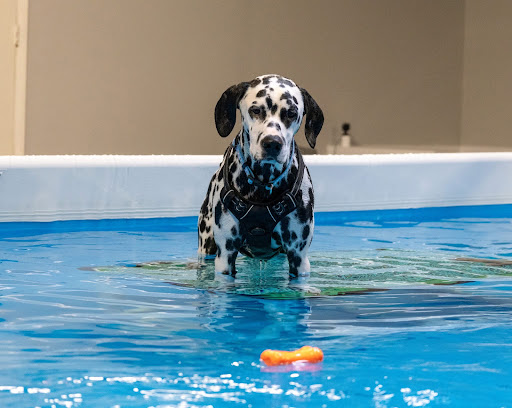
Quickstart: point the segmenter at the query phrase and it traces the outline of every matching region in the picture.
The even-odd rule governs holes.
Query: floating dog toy
[[[323,353],[320,348],[308,346],[304,346],[294,351],[288,351],[272,350],[268,349],[262,352],[260,358],[267,366],[273,366],[291,364],[298,361],[305,361],[311,363],[317,363],[323,360]]]

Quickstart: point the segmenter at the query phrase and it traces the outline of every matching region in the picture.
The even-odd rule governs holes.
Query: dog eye
[[[297,116],[297,112],[294,110],[289,110],[287,113],[288,118],[293,119],[295,119]]]
[[[255,115],[259,115],[261,113],[261,109],[257,107],[252,107],[250,110],[251,113]]]

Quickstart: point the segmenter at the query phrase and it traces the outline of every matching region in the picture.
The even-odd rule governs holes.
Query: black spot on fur
[[[227,158],[227,162],[228,166],[232,163],[233,163],[234,159],[234,154],[232,154]],[[238,136],[237,135],[236,142],[238,144],[240,144],[240,141]]]
[[[208,212],[209,195],[210,194],[208,194],[205,199],[201,207],[201,209],[200,211],[202,216],[205,217],[207,216],[209,211]]]
[[[204,245],[204,249],[206,254],[211,255],[213,255],[217,253],[217,246],[213,238],[212,237],[208,237],[205,242]]]
[[[250,146],[250,141],[249,134],[246,132],[244,132],[243,139],[243,141],[238,143],[244,146]],[[233,156],[233,160],[234,162],[234,158]]]
[[[221,228],[220,218],[221,218],[223,211],[222,204],[220,200],[215,207],[215,222],[218,227]]]
[[[266,91],[267,90],[263,89],[259,91],[256,96],[258,97],[262,97],[266,95]]]
[[[266,111],[264,106],[262,105],[261,104],[260,109],[261,109],[260,118],[262,121],[266,119]]]
[[[270,79],[275,78],[275,75],[270,75],[263,78],[263,83],[264,85],[268,85],[270,83]]]
[[[235,263],[237,255],[237,253],[236,251],[231,254],[228,255],[228,267],[230,269],[226,272],[228,273],[224,272],[222,273],[230,275],[232,276],[235,276],[236,274]]]
[[[285,217],[281,222],[281,236],[284,243],[290,243],[291,241],[291,235],[289,229],[289,221],[288,217]]]
[[[261,79],[257,78],[255,79],[250,82],[250,86],[254,88],[254,87],[258,86],[261,82]]]
[[[236,226],[233,226],[231,230],[231,234],[234,236],[238,235],[237,234],[237,230]]]
[[[269,182],[271,178],[274,173],[275,166],[269,163],[264,163],[262,166],[261,162],[255,162],[253,166],[252,167],[254,175],[258,178],[260,178],[261,177],[263,182]]]
[[[206,227],[206,223],[204,219],[202,220],[201,221],[199,225],[199,229],[202,234],[205,231]]]
[[[274,231],[271,236],[273,238],[277,245],[281,245],[281,239],[278,233]]]
[[[248,196],[251,191],[251,186],[248,182],[248,179],[246,174],[242,171],[235,180],[236,186],[238,190],[242,196]]]
[[[290,170],[290,171],[286,179],[286,181],[289,185],[293,185],[298,175],[297,159],[295,156],[294,161],[294,163]]]
[[[308,238],[310,231],[310,227],[309,225],[305,225],[302,232],[302,239],[306,240]]]
[[[286,99],[284,100],[290,100],[291,98],[291,94],[287,91],[285,92],[281,95],[280,100]]]
[[[294,87],[294,85],[291,81],[286,79],[282,77],[279,77],[277,81],[281,86],[283,85],[291,87]]]
[[[313,211],[314,203],[313,190],[310,188],[308,192],[310,200],[309,201],[307,205],[299,205],[297,209],[296,216],[299,222],[303,224],[309,224],[313,218]]]
[[[289,263],[289,272],[291,276],[296,277],[298,276],[298,269],[302,263],[302,259],[297,255],[295,251],[289,251],[288,253],[287,251],[287,256]]]
[[[270,111],[271,110],[273,103],[271,98],[269,97],[267,97],[265,101],[266,101],[267,107]]]

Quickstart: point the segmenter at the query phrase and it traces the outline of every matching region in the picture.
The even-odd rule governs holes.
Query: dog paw
[[[235,282],[235,275],[233,275],[228,272],[222,272],[220,273],[216,273],[216,280],[218,280],[220,282],[227,284],[231,284]]]
[[[322,292],[319,288],[312,286],[308,284],[306,279],[302,279],[298,278],[300,279],[295,279],[294,281],[290,282],[289,287],[294,290],[307,293],[314,295],[318,295]]]

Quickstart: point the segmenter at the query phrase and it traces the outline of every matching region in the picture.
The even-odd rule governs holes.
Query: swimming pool
[[[0,315],[0,406],[55,407],[247,407],[406,407],[410,406],[503,407],[512,406],[511,273],[512,187],[502,181],[512,175],[512,158],[509,154],[484,155],[394,155],[389,157],[305,158],[315,181],[317,207],[315,235],[311,249],[312,277],[290,288],[281,258],[264,265],[242,260],[236,282],[226,282],[213,273],[211,265],[197,270],[193,264],[196,248],[196,201],[200,201],[219,158],[100,158],[0,158]],[[294,349],[306,344],[322,347],[326,358],[322,364],[267,368],[258,359],[265,348]]]
[[[454,260],[462,258],[512,258],[512,205],[467,208],[384,211],[377,213],[319,213],[311,254],[313,287],[320,282],[315,278],[327,268],[350,286],[370,289],[355,295],[274,299],[259,290],[271,281],[284,282],[278,260],[261,270],[257,264],[242,264],[240,287],[230,290],[219,285],[203,287],[172,282],[181,267],[140,268],[132,265],[155,260],[180,261],[195,257],[196,244],[195,218],[27,223],[7,223],[0,233],[1,256],[0,357],[0,406],[204,407],[211,406],[333,407],[482,406],[506,407],[511,405],[512,353],[512,279],[512,267]],[[326,357],[322,364],[270,369],[260,364],[259,355],[265,348],[294,349],[308,343],[322,348]],[[439,285],[426,282],[431,275],[468,283]]]

